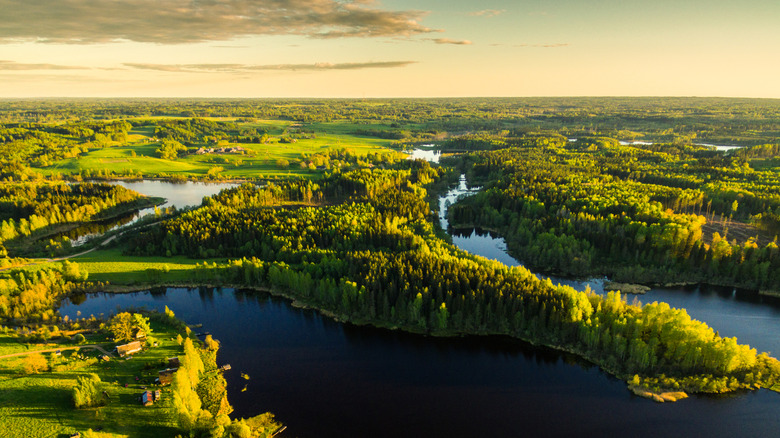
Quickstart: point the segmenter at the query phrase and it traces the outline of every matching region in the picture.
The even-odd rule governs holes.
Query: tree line
[[[466,333],[503,334],[576,352],[628,380],[636,376],[643,383],[664,374],[669,385],[693,391],[718,392],[757,386],[772,386],[780,374],[779,362],[729,338],[722,338],[704,324],[691,319],[684,310],[673,309],[662,303],[630,305],[616,292],[605,297],[540,280],[525,268],[511,268],[462,252],[437,237],[421,187],[411,182],[428,164],[420,162],[419,169],[395,169],[399,180],[386,184],[386,174],[376,171],[361,175],[373,190],[356,191],[350,201],[318,207],[284,208],[264,203],[270,187],[245,186],[223,192],[185,218],[170,221],[130,242],[131,252],[160,255],[177,253],[200,257],[203,249],[211,256],[243,257],[226,264],[204,263],[195,270],[195,281],[243,285],[277,290],[295,299],[349,321],[401,328],[416,332],[448,334]],[[355,183],[347,173],[314,189],[326,195],[336,187]],[[292,183],[278,192],[295,193],[298,186]]]
[[[510,252],[524,262],[540,270],[577,276],[600,274],[611,275],[622,281],[637,282],[701,281],[757,289],[780,289],[780,251],[766,231],[773,228],[774,211],[780,208],[780,198],[776,193],[780,183],[771,172],[760,173],[745,167],[711,168],[709,153],[652,147],[578,141],[565,143],[551,142],[477,153],[466,158],[468,174],[485,189],[474,196],[461,200],[449,209],[450,221],[455,226],[482,226],[499,231],[506,239]],[[741,223],[764,220],[763,229],[753,228],[753,232],[764,237],[762,245],[755,237],[728,240],[728,226],[751,229]],[[718,231],[706,228],[711,222],[719,226]]]

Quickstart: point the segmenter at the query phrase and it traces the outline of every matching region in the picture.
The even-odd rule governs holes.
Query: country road
[[[54,258],[49,258],[37,259],[31,262],[19,265],[11,266],[0,268],[0,272],[13,269],[36,265],[44,263],[48,263],[62,261],[73,258],[79,257],[92,252],[106,245],[127,232],[132,230],[126,230],[109,237],[98,245],[90,249],[75,254]],[[145,224],[138,228],[139,229],[155,225],[163,221],[159,221],[148,224]]]
[[[110,237],[100,244],[100,245],[79,253],[69,255],[56,258],[50,258],[38,259],[32,262],[26,263],[24,264],[11,266],[3,268],[0,268],[0,272],[7,270],[12,269],[20,268],[39,264],[46,263],[61,261],[81,256],[90,253],[94,251],[100,247],[105,245],[117,237],[116,235]]]

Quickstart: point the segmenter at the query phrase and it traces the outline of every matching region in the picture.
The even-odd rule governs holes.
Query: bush
[[[105,404],[105,401],[102,395],[102,387],[100,378],[95,374],[84,375],[77,378],[77,384],[73,389],[72,393],[74,402],[76,408],[84,408],[100,406]]]
[[[29,355],[24,359],[23,364],[23,369],[26,374],[36,374],[40,372],[48,369],[48,363],[46,359],[42,354],[38,353],[34,353]]]

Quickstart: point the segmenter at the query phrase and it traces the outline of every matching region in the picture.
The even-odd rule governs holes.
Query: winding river
[[[72,317],[114,313],[118,307],[142,306],[161,310],[166,304],[188,323],[200,323],[222,343],[219,361],[233,366],[226,376],[234,415],[247,417],[270,410],[289,427],[282,437],[535,436],[553,437],[626,435],[644,437],[672,434],[715,437],[774,435],[780,428],[780,395],[764,390],[725,396],[695,396],[674,404],[659,404],[631,395],[624,384],[574,357],[502,337],[441,339],[336,323],[310,310],[293,308],[285,301],[262,294],[224,289],[171,289],[120,295],[95,294],[76,303],[65,302],[59,312]],[[723,336],[734,336],[762,350],[779,351],[780,307],[748,293],[698,288],[687,290],[654,289],[639,299],[668,301],[718,329]],[[520,264],[505,253],[503,239],[473,230],[453,237],[454,243],[463,249],[510,264]],[[464,178],[459,186],[448,193],[441,202],[442,208],[469,191]],[[588,284],[599,292],[602,280],[566,281],[579,289]],[[240,373],[249,374],[250,380],[241,379]]]

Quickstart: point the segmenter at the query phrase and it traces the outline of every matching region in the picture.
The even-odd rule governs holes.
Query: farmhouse
[[[172,383],[173,379],[173,375],[179,368],[167,368],[169,369],[159,371],[158,374],[159,385],[167,385]]]
[[[141,395],[140,400],[144,407],[145,406],[150,406],[152,405],[154,401],[152,397],[152,392],[150,391],[144,391]]]
[[[129,355],[133,354],[142,350],[142,346],[140,341],[134,341],[127,344],[117,346],[117,351],[120,357],[125,357]]]

